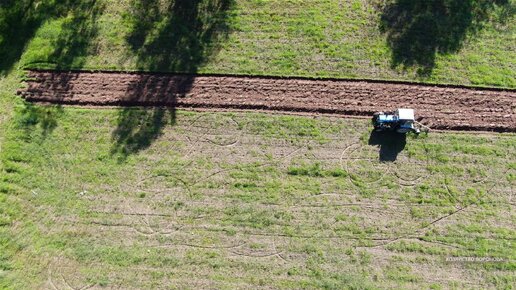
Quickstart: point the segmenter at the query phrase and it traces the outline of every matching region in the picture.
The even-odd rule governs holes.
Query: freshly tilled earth
[[[516,132],[516,90],[503,90],[437,86],[379,82],[258,77],[214,76],[133,73],[29,71],[28,87],[19,92],[27,101],[63,104],[103,106],[121,105],[156,106],[167,106],[181,108],[228,109],[250,109],[321,114],[325,113],[341,115],[369,116],[378,111],[390,111],[399,108],[415,108],[418,121],[434,129],[499,131]]]

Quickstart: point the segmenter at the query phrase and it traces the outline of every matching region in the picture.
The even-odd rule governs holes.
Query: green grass
[[[148,1],[143,7],[140,1],[7,1],[0,9],[0,223],[0,289],[105,287],[118,288],[157,288],[167,284],[180,288],[323,288],[327,289],[424,288],[439,289],[476,287],[510,289],[515,282],[514,205],[516,138],[515,134],[471,134],[437,133],[409,139],[395,162],[378,162],[379,147],[368,144],[370,128],[367,121],[244,113],[198,113],[160,109],[85,109],[29,105],[13,95],[23,80],[23,68],[70,68],[392,79],[514,88],[514,1],[498,1],[499,7],[483,0],[437,1],[451,5],[445,14],[428,11],[426,1],[396,1],[406,5],[392,6],[395,1],[278,1],[179,1]],[[447,257],[490,257],[502,262],[465,263],[445,261]],[[414,17],[397,24],[388,17],[406,11]],[[422,23],[432,28],[433,39],[413,28]]]
[[[345,288],[368,289],[390,287],[418,288],[508,287],[514,279],[515,262],[513,198],[516,138],[513,134],[492,134],[478,135],[439,133],[410,139],[394,164],[378,162],[378,147],[366,144],[370,128],[367,121],[270,115],[250,113],[207,113],[177,112],[176,123],[165,126],[152,144],[135,154],[127,155],[112,149],[117,146],[115,131],[119,109],[92,110],[75,108],[27,107],[17,100],[16,111],[5,133],[2,151],[2,228],[3,234],[2,286],[15,289],[47,287],[50,279],[57,287],[69,285],[76,287],[91,285],[120,288],[150,288],[169,283],[181,288],[197,288],[206,285],[223,288],[270,286],[280,288]],[[446,262],[446,257],[479,257],[502,258],[503,262],[473,263]],[[54,126],[45,125],[47,119],[54,119]]]
[[[309,1],[213,0],[193,1],[175,7],[173,1],[147,1],[145,5],[138,0],[79,1],[77,5],[57,4],[41,5],[33,9],[34,19],[25,20],[34,32],[23,44],[20,66],[31,68],[73,68],[119,70],[183,71],[188,72],[379,79],[401,80],[515,88],[515,36],[514,0],[498,1],[499,6],[488,0],[448,1],[435,1],[443,6],[442,10],[429,8],[428,1],[386,1],[374,0],[352,1],[319,0]]]

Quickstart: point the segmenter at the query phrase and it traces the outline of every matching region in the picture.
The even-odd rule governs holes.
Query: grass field
[[[160,108],[86,109],[26,104],[14,94],[23,81],[23,68],[66,68],[375,78],[490,86],[515,87],[514,0],[428,1],[231,0],[177,1],[134,0],[32,1],[4,1],[0,3],[0,289],[158,288],[167,285],[173,288],[283,288],[372,289],[379,288],[442,289],[485,288],[512,289],[515,282],[515,242],[516,134],[438,133],[404,139],[371,135],[369,122],[361,120],[251,113],[197,113]]]
[[[111,0],[60,2],[46,0],[35,6],[24,4],[29,1],[18,1],[18,8],[3,20],[11,25],[12,41],[6,41],[0,49],[7,56],[1,65],[1,70],[7,70],[21,56],[21,67],[74,68],[121,70],[181,71],[190,72],[242,74],[311,76],[328,77],[390,79],[489,86],[515,87],[516,50],[514,0],[423,1],[335,0],[288,1],[280,0],[206,0],[184,1],[130,0],[115,1]],[[29,17],[20,17],[15,11],[30,11]]]
[[[426,136],[381,142],[369,135],[368,121],[243,113],[210,113],[176,112],[174,123],[153,132],[152,118],[131,127],[117,127],[118,110],[54,109],[49,113],[18,111],[8,129],[1,156],[4,165],[0,189],[2,201],[2,229],[12,235],[9,242],[3,241],[3,286],[9,285],[14,289],[79,287],[146,288],[170,285],[180,288],[344,288],[368,289],[391,287],[438,289],[480,287],[510,288],[515,282],[514,195],[516,168],[516,137],[510,134],[478,135],[434,133]],[[481,257],[501,260],[488,262],[446,262],[449,257]],[[397,159],[393,162],[379,162],[379,152]],[[158,136],[151,145],[143,137],[150,132]],[[58,126],[48,120],[44,121],[41,116],[51,116]],[[173,117],[166,111],[162,111],[165,120]],[[145,114],[134,109],[131,114]]]

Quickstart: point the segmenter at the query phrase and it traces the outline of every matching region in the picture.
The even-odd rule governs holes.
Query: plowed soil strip
[[[230,109],[252,109],[297,112],[368,116],[377,111],[393,110],[399,107],[415,108],[418,119],[422,123],[436,129],[497,131],[516,132],[516,91],[511,91],[433,86],[409,84],[353,81],[219,76],[199,76],[166,74],[82,72],[29,71],[28,87],[19,93],[28,101],[64,104],[106,106],[120,105],[167,106],[183,108]]]

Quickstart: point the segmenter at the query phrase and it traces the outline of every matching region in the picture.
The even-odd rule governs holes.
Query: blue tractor
[[[418,134],[420,133],[420,129],[416,126],[416,122],[414,116],[414,109],[399,109],[394,112],[390,113],[378,112],[373,115],[373,120],[374,130],[378,132],[387,131],[395,131],[399,133],[404,134],[411,132]]]

